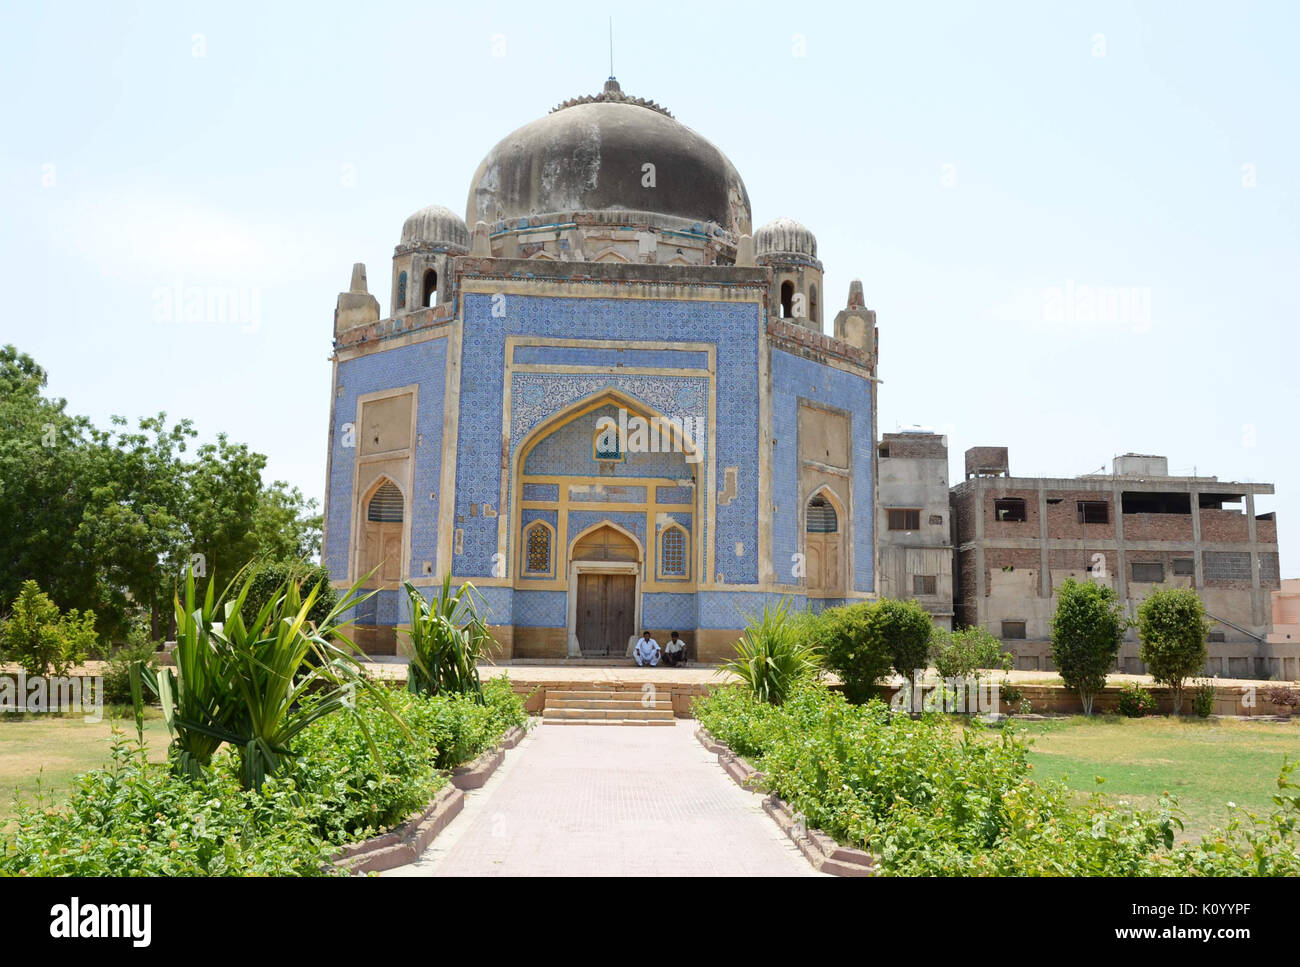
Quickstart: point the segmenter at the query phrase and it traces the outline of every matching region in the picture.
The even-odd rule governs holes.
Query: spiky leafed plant
[[[788,599],[783,599],[774,607],[765,605],[760,618],[752,618],[735,648],[737,657],[724,663],[722,668],[736,675],[756,698],[773,705],[780,705],[798,685],[812,679],[819,670],[818,650],[805,641],[798,623],[790,616]]]
[[[479,703],[484,702],[477,665],[485,658],[492,638],[474,600],[475,590],[468,581],[452,592],[451,577],[448,573],[431,604],[411,582],[403,583],[412,609],[410,629],[402,631],[410,638],[412,655],[408,672],[408,689],[417,694],[436,695],[449,692],[473,694]]]
[[[216,581],[209,581],[201,602],[197,596],[194,574],[188,571],[184,586],[173,595],[176,621],[175,673],[169,668],[157,670],[141,664],[136,672],[160,701],[165,723],[172,738],[170,753],[174,768],[180,773],[196,777],[210,764],[212,756],[233,731],[237,708],[228,687],[227,677],[211,639],[211,630],[217,623],[218,608],[230,587],[218,598],[215,593]]]
[[[153,679],[175,744],[179,770],[192,774],[208,764],[222,741],[234,746],[239,757],[241,784],[248,789],[260,789],[266,777],[281,770],[292,753],[291,743],[304,729],[327,715],[352,709],[357,688],[365,688],[397,719],[382,691],[366,678],[356,646],[343,634],[342,614],[367,597],[355,584],[317,624],[307,619],[321,589],[319,583],[303,597],[300,579],[293,573],[247,624],[241,616],[253,579],[246,569],[238,592],[231,598],[233,583],[214,601],[211,581],[202,608],[194,608],[193,574],[187,576],[185,609],[178,602],[177,661],[178,679],[166,668]]]

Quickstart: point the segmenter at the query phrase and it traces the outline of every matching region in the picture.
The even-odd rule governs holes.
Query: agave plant
[[[224,742],[237,749],[241,782],[246,789],[260,789],[266,777],[281,770],[292,755],[291,743],[306,728],[327,715],[353,710],[357,688],[368,689],[399,723],[382,691],[366,677],[357,647],[343,633],[342,614],[366,598],[355,584],[318,624],[307,619],[321,589],[319,583],[303,597],[300,581],[293,573],[247,624],[241,614],[253,581],[246,568],[238,591],[231,597],[234,582],[217,598],[210,581],[202,606],[195,607],[194,575],[187,575],[184,606],[177,595],[177,677],[168,668],[146,678],[163,705],[164,717],[173,738],[177,770],[193,775],[208,765],[214,752]],[[362,721],[362,733],[371,740]],[[379,755],[372,741],[372,754]]]
[[[468,581],[452,592],[451,577],[449,573],[431,604],[410,581],[404,583],[412,614],[410,629],[402,631],[410,638],[412,655],[408,672],[408,688],[414,693],[432,695],[450,692],[472,694],[480,704],[484,701],[477,666],[485,657],[492,638],[478,611],[474,598],[476,591]]]
[[[818,651],[804,640],[799,624],[790,616],[788,599],[783,599],[774,607],[765,605],[760,618],[751,618],[745,631],[735,647],[737,657],[725,663],[722,668],[736,675],[755,698],[773,705],[781,705],[798,685],[813,678],[819,670]]]

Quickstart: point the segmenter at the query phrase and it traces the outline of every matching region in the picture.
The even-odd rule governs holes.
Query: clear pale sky
[[[223,430],[270,456],[270,475],[323,495],[333,307],[355,261],[364,261],[383,313],[389,312],[389,262],[405,216],[432,202],[463,212],[472,171],[495,141],[569,97],[598,91],[609,71],[608,15],[614,15],[615,71],[625,91],[659,101],[719,146],[743,173],[757,224],[788,214],[814,230],[826,271],[826,319],[843,304],[851,278],[861,278],[880,327],[880,431],[919,424],[948,434],[955,481],[967,446],[1009,445],[1013,474],[1066,476],[1097,470],[1124,451],[1167,454],[1173,471],[1277,484],[1256,512],[1278,512],[1284,578],[1300,576],[1300,451],[1297,426],[1300,296],[1299,5],[1222,3],[936,4],[90,3],[7,5],[0,40],[3,311],[0,334],[49,369],[51,391],[103,425],[110,414],[190,416],[205,439]],[[189,320],[168,294],[177,289],[242,296],[249,321]],[[1089,290],[1113,318],[1089,317]]]

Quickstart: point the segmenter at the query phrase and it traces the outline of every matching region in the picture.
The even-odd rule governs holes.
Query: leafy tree
[[[138,611],[148,614],[151,638],[170,637],[174,627],[170,602],[176,578],[193,562],[201,571],[231,573],[251,558],[293,561],[319,557],[321,520],[316,504],[282,482],[261,483],[267,458],[221,435],[187,454],[196,433],[189,420],[168,423],[165,413],[143,419],[131,430],[123,417],[113,416],[107,429],[97,429],[86,418],[67,414],[65,400],[45,398],[46,373],[35,361],[12,346],[0,347],[0,562],[0,614],[16,599],[23,579],[34,579],[58,607],[94,611],[98,633],[104,641],[123,641]]]
[[[300,490],[282,481],[276,481],[263,490],[253,517],[252,526],[259,554],[280,561],[318,560],[321,552],[323,519],[316,499],[305,499]]]
[[[935,627],[931,639],[931,651],[933,662],[942,678],[964,678],[977,677],[979,671],[989,669],[1010,670],[1012,656],[1002,651],[1001,642],[983,627],[973,626],[953,632]]]
[[[140,420],[138,432],[125,431],[126,419],[114,416],[111,421],[116,430],[93,430],[90,472],[95,483],[91,501],[76,534],[115,609],[126,610],[132,602],[149,612],[151,637],[165,638],[171,629],[166,605],[174,578],[189,565],[192,553],[185,523],[188,507],[181,455],[195,433],[188,420],[167,427],[165,413]]]
[[[74,665],[84,659],[95,643],[94,615],[89,612],[73,610],[61,615],[59,608],[31,579],[23,583],[13,605],[12,612],[0,627],[0,650],[6,657],[19,663],[29,675],[42,676],[49,674],[63,676]]]
[[[86,580],[86,556],[75,537],[90,498],[90,483],[85,463],[87,420],[67,414],[65,400],[42,397],[47,378],[45,371],[30,357],[11,346],[0,346],[0,563],[0,614],[14,602],[25,579],[35,580],[59,606],[98,609],[97,582]]]
[[[1095,581],[1079,582],[1068,578],[1060,590],[1057,607],[1052,624],[1052,656],[1066,686],[1079,693],[1085,714],[1091,716],[1094,696],[1105,686],[1108,673],[1115,663],[1128,622],[1123,616],[1116,592],[1110,587]]]
[[[930,615],[915,601],[908,600],[882,599],[873,610],[873,625],[891,658],[893,669],[905,678],[910,676],[916,668],[926,668],[930,639],[934,626]]]
[[[1183,690],[1186,679],[1202,671],[1208,658],[1207,640],[1209,628],[1203,603],[1193,590],[1186,588],[1172,588],[1153,591],[1138,608],[1138,626],[1141,643],[1140,656],[1156,682],[1169,686],[1173,694],[1175,713],[1181,715]]]

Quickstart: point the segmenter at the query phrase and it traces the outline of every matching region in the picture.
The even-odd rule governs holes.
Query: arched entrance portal
[[[583,656],[625,655],[630,640],[637,635],[637,588],[641,553],[637,542],[623,530],[607,524],[586,532],[575,541],[570,557],[572,573],[574,603],[573,624],[578,652]]]

